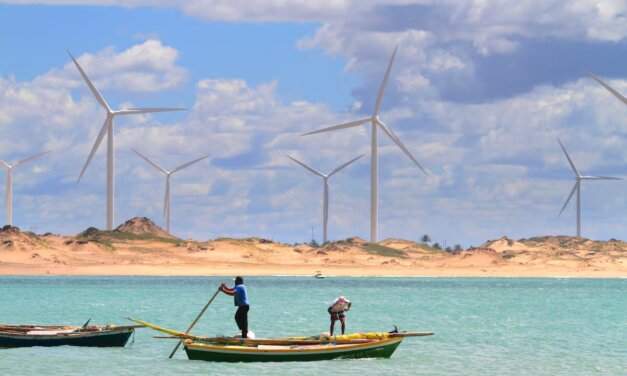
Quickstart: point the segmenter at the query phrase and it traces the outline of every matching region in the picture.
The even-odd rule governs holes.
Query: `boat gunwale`
[[[133,332],[135,328],[131,327],[119,327],[115,328],[105,329],[100,330],[78,331],[67,333],[62,333],[46,335],[42,335],[11,332],[7,332],[0,330],[0,339],[5,338],[29,340],[45,340],[60,339],[87,338],[99,336],[124,334]]]
[[[250,346],[220,345],[215,345],[195,342],[187,339],[184,343],[185,348],[194,351],[234,354],[282,354],[292,354],[296,355],[301,354],[332,353],[338,352],[367,350],[373,347],[385,346],[399,344],[403,341],[404,337],[393,337],[364,343],[350,344],[336,344],[330,343],[320,344],[318,348],[297,348],[275,349],[259,349],[258,347]]]

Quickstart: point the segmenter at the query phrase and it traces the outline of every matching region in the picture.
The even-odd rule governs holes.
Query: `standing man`
[[[352,303],[342,295],[334,300],[332,304],[328,308],[328,312],[330,315],[331,324],[330,325],[330,336],[333,336],[335,322],[339,320],[341,324],[341,330],[342,336],[345,332],[345,314],[351,307]]]
[[[237,310],[235,314],[235,320],[238,327],[242,332],[242,338],[247,338],[248,334],[248,318],[249,304],[246,287],[241,276],[237,276],[234,282],[235,286],[233,288],[229,288],[226,284],[222,283],[219,290],[230,296],[234,296],[234,305],[237,306]]]

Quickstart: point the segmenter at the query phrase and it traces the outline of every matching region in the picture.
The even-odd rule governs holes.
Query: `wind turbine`
[[[0,164],[5,167],[6,171],[6,221],[8,225],[13,225],[13,169],[23,164],[31,161],[41,157],[50,151],[45,151],[29,157],[18,161],[12,164],[8,163],[3,160],[0,160]]]
[[[202,160],[207,158],[209,155],[204,156],[183,164],[177,167],[170,171],[163,168],[138,151],[134,149],[132,149],[139,157],[143,159],[152,166],[161,172],[166,176],[166,183],[164,199],[164,205],[163,214],[166,221],[166,231],[170,234],[170,210],[171,206],[170,202],[170,182],[171,176],[175,173],[188,167]]]
[[[343,169],[357,160],[363,157],[363,154],[337,167],[328,174],[324,174],[300,161],[288,155],[291,160],[305,168],[307,170],[323,179],[324,190],[323,191],[323,244],[327,242],[328,239],[327,234],[328,219],[329,197],[329,190],[328,179],[336,173]]]
[[[581,237],[581,185],[582,181],[589,180],[622,180],[622,178],[602,176],[593,176],[581,175],[569,155],[565,147],[562,143],[560,139],[557,139],[563,152],[566,157],[571,168],[575,176],[575,183],[566,201],[562,207],[560,211],[559,215],[561,215],[567,206],[572,197],[576,191],[577,196],[576,201],[576,209],[577,233],[577,237]]]
[[[391,70],[398,47],[398,45],[394,50],[391,57],[377,95],[374,111],[372,115],[368,117],[345,123],[306,133],[303,135],[309,135],[348,128],[360,126],[367,123],[371,123],[371,211],[370,240],[376,243],[378,234],[377,228],[378,224],[378,154],[377,132],[379,127],[423,173],[427,174],[427,172],[419,162],[414,157],[402,142],[398,136],[381,120],[379,116],[381,109],[382,101]]]
[[[117,110],[113,110],[93,84],[72,54],[68,50],[68,53],[85,82],[98,102],[106,111],[106,118],[102,127],[96,139],[85,164],[82,169],[78,179],[79,182],[106,134],[107,136],[107,202],[106,206],[107,216],[107,220],[106,227],[109,231],[113,229],[114,215],[114,144],[113,121],[116,116],[123,115],[132,115],[161,112],[182,111],[185,109],[179,108],[126,108]]]

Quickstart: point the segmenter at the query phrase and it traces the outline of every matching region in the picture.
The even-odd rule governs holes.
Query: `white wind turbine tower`
[[[370,241],[377,242],[378,232],[377,228],[378,224],[378,153],[377,130],[381,129],[402,151],[424,173],[428,173],[415,158],[401,141],[399,137],[386,125],[382,121],[379,116],[381,108],[383,96],[398,47],[396,47],[391,57],[377,96],[373,114],[369,117],[329,127],[303,134],[310,135],[330,131],[360,126],[367,123],[371,123],[371,209],[370,218],[371,222],[370,229]]]
[[[171,202],[170,198],[171,196],[171,188],[170,190],[171,177],[173,174],[190,166],[204,159],[208,158],[209,155],[206,155],[191,161],[183,164],[177,167],[170,171],[163,168],[143,154],[138,151],[134,149],[133,150],[136,154],[159,171],[163,173],[166,177],[166,182],[164,200],[164,207],[163,211],[164,217],[166,221],[166,231],[170,234],[170,224]]]
[[[329,190],[328,179],[336,173],[348,166],[357,160],[363,157],[363,154],[337,167],[328,174],[324,174],[300,161],[288,155],[291,160],[300,165],[312,173],[322,178],[324,187],[323,194],[323,244],[327,242],[328,238],[327,235],[329,200]]]
[[[581,185],[582,181],[589,180],[622,180],[622,178],[615,177],[599,176],[591,176],[581,175],[568,153],[562,142],[558,138],[558,141],[563,152],[566,157],[571,168],[575,176],[575,183],[567,199],[561,209],[559,214],[561,215],[567,206],[572,197],[575,193],[577,194],[576,203],[576,213],[577,233],[577,237],[581,237]]]
[[[6,199],[6,221],[8,225],[13,225],[13,169],[25,163],[29,162],[33,160],[41,157],[50,151],[46,151],[18,161],[12,164],[7,163],[3,160],[0,160],[0,164],[4,166],[6,170],[6,193],[5,191]]]
[[[160,112],[181,111],[186,110],[181,108],[126,108],[117,110],[113,110],[106,101],[87,76],[79,64],[68,50],[68,53],[85,82],[98,102],[106,111],[106,118],[79,176],[78,181],[80,181],[84,173],[101,143],[106,133],[107,136],[107,203],[106,205],[107,217],[106,230],[113,230],[114,214],[114,144],[113,121],[116,116],[123,115],[134,115]]]

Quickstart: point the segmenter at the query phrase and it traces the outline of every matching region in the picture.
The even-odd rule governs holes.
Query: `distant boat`
[[[0,348],[9,348],[43,346],[47,347],[56,346],[64,346],[109,347],[124,347],[136,328],[141,326],[115,326],[111,325],[103,326],[87,326],[79,327],[75,326],[29,325],[4,325],[0,324]]]
[[[322,272],[321,271],[317,271],[314,275],[314,278],[321,279],[327,278],[322,274]]]

